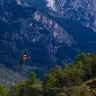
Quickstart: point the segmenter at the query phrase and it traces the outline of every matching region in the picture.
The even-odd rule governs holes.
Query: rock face
[[[46,2],[45,5],[46,6],[51,9],[67,18],[69,18],[73,20],[77,21],[83,25],[87,27],[89,27],[96,31],[96,8],[95,3],[96,5],[96,0],[47,0],[43,1],[41,0],[42,2]]]
[[[31,56],[31,58],[26,64],[33,66],[41,67],[43,69],[48,69],[50,68],[56,64],[60,64],[62,67],[66,63],[70,62],[78,52],[82,51],[87,52],[95,52],[96,50],[96,46],[94,41],[96,40],[96,32],[91,29],[83,26],[79,23],[76,21],[68,19],[65,19],[65,17],[60,15],[53,11],[47,8],[35,0],[29,1],[31,0],[25,0],[27,1],[21,0],[16,0],[18,1],[12,0],[0,0],[0,39],[1,43],[0,52],[0,62],[6,66],[6,67],[11,68],[14,64],[18,64],[19,63],[22,50],[24,50],[26,54]],[[42,3],[46,5],[46,2]],[[59,10],[57,6],[57,9]]]
[[[24,80],[25,78],[25,77],[18,73],[12,72],[14,71],[7,69],[9,68],[5,68],[1,63],[0,65],[0,84],[6,84],[8,86],[12,86],[10,85],[15,84],[21,80]]]

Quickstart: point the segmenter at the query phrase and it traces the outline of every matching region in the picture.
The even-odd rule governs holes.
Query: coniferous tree
[[[9,94],[8,88],[4,85],[1,84],[0,87],[0,96],[8,96]]]

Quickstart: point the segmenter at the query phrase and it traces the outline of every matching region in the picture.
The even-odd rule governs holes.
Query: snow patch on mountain
[[[55,11],[56,12],[60,14],[66,18],[68,18],[76,21],[87,27],[92,28],[90,29],[96,30],[96,8],[95,3],[96,5],[96,0],[45,0],[46,2],[46,7],[50,8],[50,9]]]
[[[21,0],[17,0],[18,5],[19,5],[23,4],[21,2]]]
[[[18,5],[27,6],[29,6],[28,1],[29,0],[16,0]]]
[[[46,6],[54,10],[56,8],[54,7],[55,1],[53,0],[47,0],[47,2]]]

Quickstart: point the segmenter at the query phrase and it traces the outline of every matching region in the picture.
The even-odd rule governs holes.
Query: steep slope
[[[0,66],[0,84],[6,84],[7,86],[11,86],[9,85],[14,84],[21,80],[24,80],[25,78],[25,77],[18,73],[16,73],[12,71],[7,68],[5,68],[1,63]]]
[[[41,62],[40,67],[42,63],[44,65],[49,62],[50,62],[50,57],[52,61],[53,62],[57,63],[56,62],[54,55],[54,52],[57,51],[58,45],[64,44],[69,46],[70,45],[75,43],[75,42],[71,36],[65,31],[63,27],[58,24],[54,19],[47,15],[41,12],[36,9],[35,8],[17,5],[15,1],[12,1],[7,4],[7,2],[3,2],[3,5],[1,5],[1,12],[0,10],[1,16],[0,24],[1,38],[2,43],[1,41],[2,46],[1,50],[6,51],[6,49],[9,50],[23,50],[28,49],[43,48],[48,47],[48,48],[41,50],[32,50],[31,49],[30,54],[32,54],[32,62],[33,62],[39,65]],[[11,61],[14,56],[15,53],[15,56],[17,59],[21,57],[20,56],[18,57],[17,58],[16,55],[20,54],[20,52],[15,52],[11,53],[7,53],[7,55],[10,55],[9,54],[13,55],[12,59],[10,56],[8,56],[11,59],[8,60],[12,63],[13,62],[17,63],[16,62],[18,61]],[[1,61],[3,60],[3,63],[5,62],[5,58],[3,59],[2,58]],[[8,63],[6,65],[8,68]],[[3,57],[4,53],[3,55],[0,55]],[[9,34],[10,32],[10,36]],[[7,57],[6,55],[6,59]],[[34,67],[34,64],[33,65]]]
[[[90,0],[92,1],[88,0],[45,0],[43,1],[41,0],[45,6],[46,6],[51,9],[67,18],[70,18],[72,20],[78,21],[78,22],[87,27],[89,27],[96,31],[96,10],[95,3],[96,5],[96,0]]]
[[[88,80],[83,84],[81,85],[87,85],[89,87],[89,91],[91,91],[94,95],[95,96],[96,94],[96,77],[93,78],[89,80]]]
[[[19,63],[22,50],[24,50],[26,54],[31,56],[31,59],[27,62],[25,63],[32,66],[41,67],[40,69],[44,69],[40,71],[42,71],[47,70],[56,64],[61,64],[59,65],[64,66],[65,63],[71,62],[76,54],[81,51],[88,52],[95,52],[96,50],[96,46],[93,41],[96,41],[96,33],[92,30],[81,25],[77,22],[67,19],[64,17],[43,6],[43,5],[37,2],[36,0],[28,1],[28,3],[18,0],[18,2],[14,0],[3,0],[0,4],[0,45],[1,43],[0,52],[0,62],[10,69],[14,66],[14,67],[18,65]]]

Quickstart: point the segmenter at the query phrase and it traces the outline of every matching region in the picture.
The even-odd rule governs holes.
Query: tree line
[[[27,78],[27,79],[23,81],[23,80],[21,81],[17,84],[13,85],[9,88],[8,88],[4,85],[0,85],[0,96],[96,96],[96,91],[91,88],[96,88],[96,81],[93,85],[93,87],[92,87],[84,83],[91,79],[96,77],[96,55],[92,53],[86,53],[88,54],[83,53],[79,53],[76,57],[73,63],[65,65],[64,68],[62,68],[58,65],[54,66],[56,67],[51,68],[47,74],[45,74],[44,79],[45,80],[41,81],[40,80],[36,75],[34,72],[30,72],[30,73]]]

